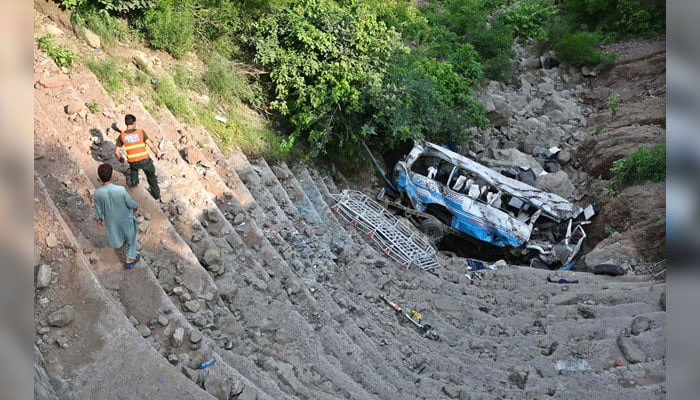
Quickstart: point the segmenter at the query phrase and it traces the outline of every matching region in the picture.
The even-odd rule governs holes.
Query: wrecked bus
[[[583,208],[555,194],[541,190],[518,180],[510,178],[446,148],[423,140],[416,140],[412,150],[395,165],[391,179],[384,176],[388,186],[376,196],[391,208],[397,209],[429,237],[432,242],[438,244],[446,234],[471,237],[498,247],[507,248],[515,255],[531,259],[535,257],[550,266],[558,264],[571,268],[574,257],[579,251],[586,235],[583,227],[594,214],[592,205]]]

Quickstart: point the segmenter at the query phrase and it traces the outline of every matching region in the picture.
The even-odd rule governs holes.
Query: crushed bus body
[[[435,242],[439,242],[446,234],[465,235],[496,246],[520,250],[520,254],[534,253],[547,265],[559,264],[569,266],[580,249],[586,234],[583,228],[594,214],[592,204],[584,208],[555,194],[547,192],[506,176],[444,147],[422,140],[417,140],[409,154],[395,165],[391,182],[378,196],[388,205],[405,211],[405,215]]]

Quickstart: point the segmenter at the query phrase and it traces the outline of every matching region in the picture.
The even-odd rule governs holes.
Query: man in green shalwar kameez
[[[130,269],[141,258],[136,249],[137,223],[132,213],[138,206],[123,186],[116,185],[111,182],[112,176],[112,168],[111,164],[103,163],[98,168],[98,175],[103,185],[95,191],[94,199],[95,217],[99,226],[106,225],[109,246],[116,249],[126,244],[125,254],[126,258],[125,268]]]

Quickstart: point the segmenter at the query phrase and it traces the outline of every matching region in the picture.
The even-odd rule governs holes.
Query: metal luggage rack
[[[345,220],[345,224],[353,226],[363,233],[377,245],[385,255],[398,262],[406,269],[415,264],[423,270],[433,270],[439,266],[435,250],[431,245],[380,205],[361,192],[353,190],[344,190],[339,194],[331,194],[336,203],[330,208]]]

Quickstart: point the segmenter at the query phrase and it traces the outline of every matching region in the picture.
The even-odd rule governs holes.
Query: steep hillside
[[[404,269],[369,244],[355,229],[334,216],[327,195],[340,192],[332,177],[318,171],[312,163],[289,163],[248,156],[235,147],[223,152],[206,128],[174,116],[168,108],[153,109],[146,91],[113,96],[82,60],[62,70],[43,50],[34,51],[35,81],[35,242],[38,251],[35,300],[37,384],[49,398],[102,399],[129,398],[170,399],[384,399],[599,398],[656,399],[665,397],[665,285],[647,276],[606,277],[579,272],[547,271],[513,265],[484,271],[467,279],[464,258],[440,256],[441,266],[434,275],[415,268]],[[163,193],[160,200],[154,200],[142,185],[129,190],[138,205],[138,246],[144,257],[133,270],[125,270],[91,215],[99,162],[110,162],[121,173],[127,169],[114,158],[115,123],[119,124],[126,112],[136,114],[139,123],[158,143],[165,156],[155,162]],[[384,294],[407,310],[415,307],[440,336],[439,341],[426,338],[379,298]],[[37,11],[36,37],[54,31],[56,43],[87,51],[85,43]],[[115,182],[124,185],[124,176],[118,173]],[[533,73],[548,78],[549,71]],[[203,361],[215,360],[203,369]]]

